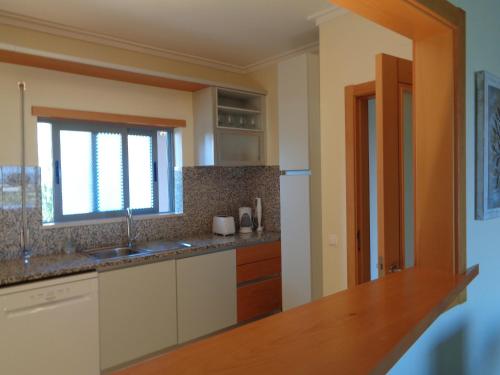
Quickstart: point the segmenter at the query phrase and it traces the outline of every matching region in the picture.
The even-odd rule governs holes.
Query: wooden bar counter
[[[406,270],[366,284],[326,297],[314,302],[196,342],[114,373],[114,375],[241,374],[351,374],[381,374],[387,372],[439,315],[445,311],[459,294],[478,275],[479,267],[475,265],[462,275],[454,276],[440,271],[418,268]]]

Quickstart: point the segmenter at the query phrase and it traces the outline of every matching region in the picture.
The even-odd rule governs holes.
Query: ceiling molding
[[[244,69],[240,66],[223,62],[170,50],[127,40],[100,33],[96,33],[81,29],[18,14],[0,10],[0,24],[18,27],[36,31],[44,32],[52,35],[65,37],[84,41],[151,55],[155,56],[194,64],[237,73],[242,73]]]
[[[323,23],[329,21],[338,17],[346,14],[350,12],[349,11],[343,8],[332,6],[331,8],[317,12],[307,17],[307,20],[316,22],[315,23],[317,27],[318,26]]]
[[[276,64],[287,59],[303,53],[310,52],[319,52],[319,41],[314,42],[310,43],[301,47],[287,51],[283,53],[265,59],[253,64],[247,65],[245,68],[245,72],[253,72],[261,69],[267,66],[271,65]]]
[[[319,50],[319,42],[316,41],[294,49],[264,59],[248,65],[237,65],[220,61],[183,53],[123,39],[104,34],[89,31],[57,23],[51,22],[6,11],[0,9],[0,24],[22,28],[83,41],[122,49],[168,59],[176,61],[180,61],[234,73],[243,74],[255,71],[302,53],[309,52],[313,52]],[[315,15],[307,17],[309,21]],[[328,14],[332,11],[328,9]]]

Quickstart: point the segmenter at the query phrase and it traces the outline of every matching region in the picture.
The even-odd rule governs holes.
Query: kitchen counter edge
[[[179,259],[238,248],[251,246],[281,240],[281,232],[264,232],[245,235],[238,234],[225,237],[209,234],[197,236],[191,238],[174,240],[175,242],[188,243],[192,246],[174,250],[160,251],[134,257],[108,260],[98,260],[80,252],[73,254],[58,254],[43,256],[35,256],[30,259],[29,263],[25,264],[22,258],[0,261],[0,288],[36,281],[94,271],[102,272],[110,270],[175,259]],[[165,240],[165,242],[172,242],[172,240]]]

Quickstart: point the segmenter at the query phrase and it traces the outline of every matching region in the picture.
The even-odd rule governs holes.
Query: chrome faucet
[[[127,230],[127,244],[129,248],[132,248],[134,245],[136,237],[133,226],[134,226],[132,210],[129,206],[126,210]]]

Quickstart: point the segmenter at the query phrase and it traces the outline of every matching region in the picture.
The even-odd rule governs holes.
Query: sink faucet
[[[134,246],[134,244],[136,237],[133,226],[134,226],[132,210],[129,206],[126,210],[127,231],[127,244],[130,248]]]

